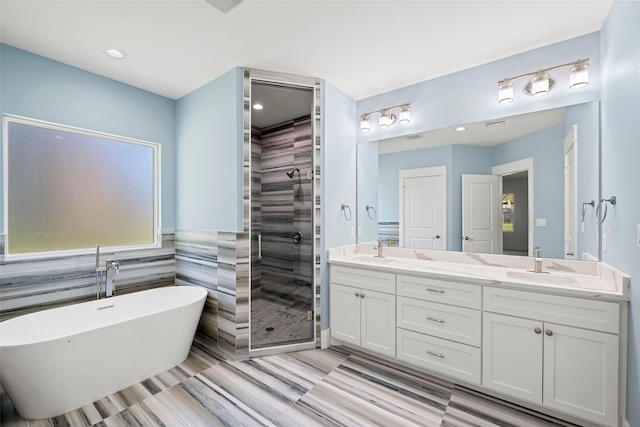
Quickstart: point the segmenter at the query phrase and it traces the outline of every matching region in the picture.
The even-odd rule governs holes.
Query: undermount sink
[[[536,283],[556,285],[576,285],[579,283],[573,277],[565,276],[559,276],[554,274],[540,273],[528,272],[511,271],[507,272],[507,277],[519,280],[528,281]]]
[[[357,260],[360,261],[376,263],[383,264],[387,264],[394,261],[393,259],[389,258],[381,258],[374,256],[368,256],[364,257],[358,257]]]

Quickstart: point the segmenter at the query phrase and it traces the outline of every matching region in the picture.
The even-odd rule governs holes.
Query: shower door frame
[[[244,228],[250,241],[249,250],[249,300],[248,313],[249,323],[248,340],[249,356],[257,356],[320,348],[320,328],[321,324],[320,301],[321,268],[319,252],[321,245],[320,239],[321,233],[320,184],[321,146],[321,82],[318,78],[244,68],[243,85],[243,111],[244,179],[245,204],[244,211]],[[307,88],[312,91],[313,104],[309,112],[311,116],[312,160],[313,175],[312,182],[312,207],[311,228],[313,235],[311,263],[312,273],[311,293],[312,299],[311,308],[313,312],[313,335],[308,342],[275,345],[271,347],[252,348],[251,337],[252,326],[251,311],[252,256],[253,248],[257,243],[253,241],[251,227],[252,221],[251,178],[252,174],[251,159],[251,88],[254,81],[264,83],[292,87]]]

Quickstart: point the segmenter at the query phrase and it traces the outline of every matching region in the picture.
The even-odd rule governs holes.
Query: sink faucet
[[[119,271],[120,263],[115,260],[107,260],[106,263],[106,280],[105,293],[105,297],[111,297],[115,295],[115,276]]]
[[[534,247],[534,255],[535,259],[534,270],[531,272],[538,273],[544,273],[548,274],[548,272],[546,272],[542,271],[542,252],[540,248],[541,247]]]
[[[376,257],[383,258],[385,258],[384,257],[382,253],[382,244],[381,240],[378,240],[376,246],[375,244],[374,249],[377,249],[377,253]]]

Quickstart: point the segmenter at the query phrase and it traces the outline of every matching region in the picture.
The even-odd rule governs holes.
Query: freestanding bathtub
[[[178,365],[187,358],[207,295],[206,289],[192,286],[173,286],[144,291],[52,309],[21,316],[0,323],[0,381],[21,416],[28,419],[50,418],[78,408]]]

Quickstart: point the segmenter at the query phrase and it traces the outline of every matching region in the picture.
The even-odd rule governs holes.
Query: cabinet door
[[[360,289],[333,283],[331,285],[331,305],[330,310],[331,336],[344,342],[360,346],[360,322],[361,318],[360,313]]]
[[[544,405],[607,425],[617,425],[618,399],[618,377],[619,337],[615,335],[553,324],[545,323],[544,348]]]
[[[361,347],[390,356],[395,357],[396,306],[395,295],[387,294],[374,291],[361,290]]]
[[[542,377],[543,347],[542,322],[485,312],[483,316],[483,366],[482,383],[485,387],[536,403],[542,403]]]

